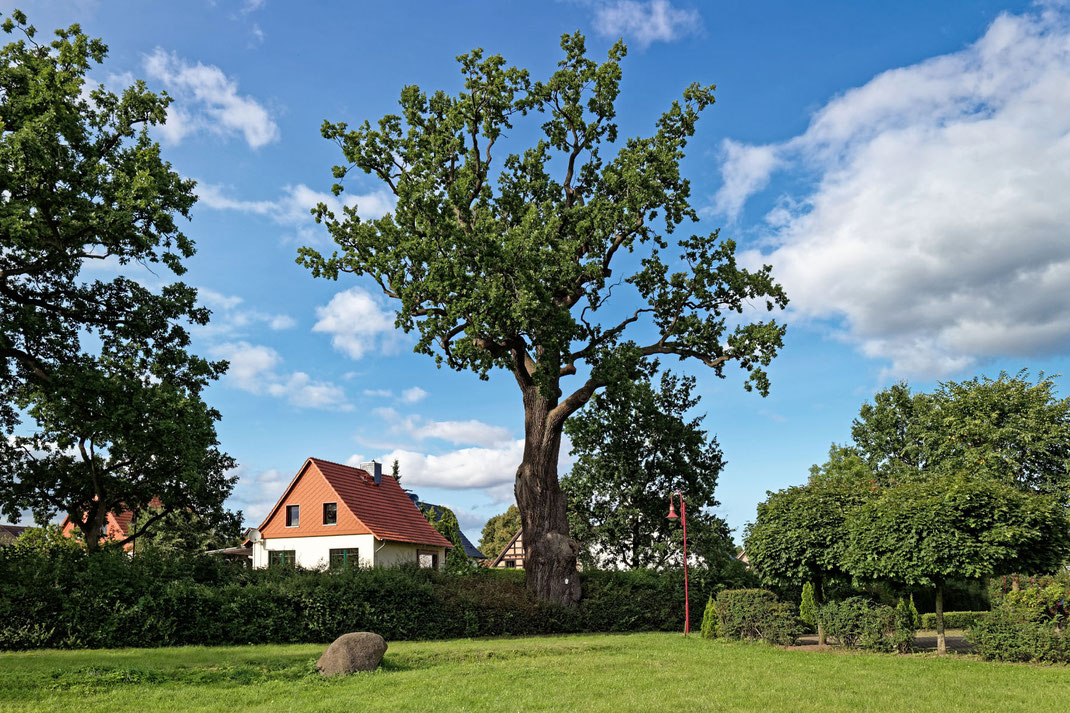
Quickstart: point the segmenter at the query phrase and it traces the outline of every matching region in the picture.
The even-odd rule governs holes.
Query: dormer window
[[[286,527],[298,527],[300,519],[299,512],[299,505],[290,505],[286,507]]]
[[[337,525],[337,504],[333,502],[323,504],[323,525]]]

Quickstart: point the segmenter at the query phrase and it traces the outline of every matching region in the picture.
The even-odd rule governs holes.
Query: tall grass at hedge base
[[[90,555],[82,551],[27,552],[16,548],[0,548],[0,649],[141,647],[278,643],[324,643],[352,631],[375,631],[390,641],[535,634],[682,630],[684,622],[683,572],[582,572],[584,596],[578,608],[568,609],[539,602],[524,587],[524,573],[480,569],[468,575],[452,575],[414,568],[311,571],[290,568],[251,570],[208,556],[182,557],[146,552],[130,557],[120,551],[106,550]],[[701,616],[702,599],[723,587],[714,573],[692,570],[692,621]]]
[[[828,637],[847,648],[857,648],[874,651],[907,653],[911,650],[916,634],[913,617],[908,607],[893,607],[876,603],[864,597],[851,597],[843,600],[827,602],[819,608],[818,615]]]
[[[736,589],[721,591],[716,598],[717,630],[719,636],[730,639],[761,641],[778,645],[794,645],[802,631],[802,622],[798,619],[795,606],[790,603],[779,601],[773,592],[760,589]]]

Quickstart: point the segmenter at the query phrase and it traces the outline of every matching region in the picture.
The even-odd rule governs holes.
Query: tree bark
[[[937,584],[935,598],[935,614],[937,634],[937,653],[941,655],[946,654],[946,645],[944,623],[943,595],[942,582]]]
[[[818,610],[815,614],[817,621],[817,627],[818,645],[822,646],[826,645],[826,634],[822,619],[820,615],[820,607],[824,602],[822,582],[820,578],[816,578],[814,582],[814,596],[815,608]]]
[[[540,394],[537,387],[533,385],[524,389],[525,419],[525,442],[523,458],[516,475],[515,494],[522,521],[525,571],[527,587],[541,600],[569,607],[577,606],[581,595],[577,566],[578,545],[569,535],[565,497],[559,485],[557,467],[561,438],[561,425],[553,426],[547,417],[554,404]]]

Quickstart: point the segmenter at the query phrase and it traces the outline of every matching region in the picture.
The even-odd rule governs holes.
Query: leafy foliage
[[[158,519],[159,508],[150,507],[136,516],[134,522],[134,531],[145,529],[146,523],[152,523],[152,527],[145,536],[137,540],[137,549],[151,548],[167,552],[195,554],[215,549],[239,546],[243,538],[242,513],[221,512],[215,520],[189,512],[180,511],[168,513]]]
[[[0,166],[0,225],[5,240],[0,255],[0,426],[10,437],[0,437],[0,509],[9,516],[30,508],[40,523],[65,512],[80,529],[88,546],[95,549],[107,512],[143,508],[156,498],[166,513],[188,508],[206,515],[218,515],[234,481],[225,474],[234,462],[219,450],[214,426],[220,415],[201,401],[200,391],[226,369],[225,362],[212,363],[188,353],[187,324],[207,324],[209,312],[195,305],[196,291],[183,283],[167,284],[156,293],[125,274],[109,280],[84,278],[83,267],[106,259],[124,272],[129,264],[162,265],[180,276],[195,247],[176,225],[177,216],[187,218],[195,199],[194,184],[173,171],[149,136],[148,127],[164,121],[170,98],[150,93],[140,80],[118,95],[101,86],[89,89],[85,74],[104,60],[108,49],[101,40],[88,38],[77,24],[56,32],[52,43],[42,44],[23,13],[15,11],[3,22],[3,32],[22,36],[0,49]]]
[[[540,602],[524,588],[522,573],[479,569],[463,576],[416,568],[382,569],[345,568],[318,572],[293,568],[249,570],[210,556],[192,556],[150,548],[132,556],[110,548],[91,553],[74,547],[45,552],[28,548],[0,547],[0,649],[52,647],[66,648],[316,642],[327,642],[348,631],[373,630],[390,640],[612,631],[681,630],[684,619],[682,572],[583,572],[585,597],[578,609],[569,609]],[[695,599],[724,585],[703,571],[690,581]]]
[[[1051,618],[1035,617],[1002,605],[975,623],[966,633],[975,653],[983,658],[991,660],[1057,663],[1070,663],[1070,640],[1065,623]]]
[[[793,645],[798,638],[801,627],[792,605],[778,600],[772,592],[759,589],[722,590],[716,597],[717,627],[718,634],[723,638],[761,641],[779,645]]]
[[[570,534],[582,543],[581,559],[587,567],[659,568],[682,564],[682,531],[678,523],[666,519],[668,496],[673,490],[682,490],[687,503],[689,552],[705,562],[726,561],[734,552],[725,521],[707,511],[719,504],[713,495],[724,458],[716,442],[701,427],[702,417],[687,419],[684,415],[699,403],[692,393],[696,379],[664,372],[657,391],[646,380],[620,382],[594,397],[565,427],[577,459],[570,473],[561,479],[562,488],[568,498]]]
[[[985,611],[948,611],[943,614],[945,627],[951,629],[969,629],[985,618],[991,612]],[[936,629],[936,618],[935,613],[927,613],[921,616],[921,628],[930,629]]]
[[[464,547],[458,520],[454,512],[449,508],[439,505],[420,503],[420,509],[426,519],[436,531],[452,543],[453,547],[448,550],[445,565],[448,572],[459,574],[470,570],[476,566],[468,557]]]
[[[716,604],[712,595],[710,595],[704,610],[702,619],[700,632],[703,639],[713,639],[718,637],[718,617]]]
[[[839,601],[831,601],[821,606],[818,615],[828,636],[835,639],[846,648],[862,648],[867,650],[905,653],[909,651],[916,633],[912,616],[906,607],[893,607],[875,603],[864,597],[852,597]]]
[[[503,551],[517,531],[521,529],[521,520],[519,511],[516,505],[510,505],[506,512],[491,517],[484,526],[479,544],[479,548],[488,559],[492,559],[496,557]]]
[[[799,617],[802,622],[812,629],[815,629],[817,625],[817,605],[815,599],[814,586],[812,582],[808,582],[803,586],[801,599],[799,607]]]

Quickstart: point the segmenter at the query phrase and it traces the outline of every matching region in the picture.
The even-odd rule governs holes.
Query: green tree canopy
[[[589,567],[657,568],[682,564],[682,533],[679,523],[667,520],[669,494],[678,488],[688,504],[688,536],[691,554],[712,562],[726,560],[734,550],[725,521],[708,511],[719,504],[713,494],[724,461],[716,440],[700,427],[704,417],[686,418],[686,414],[698,404],[699,398],[692,395],[696,379],[664,372],[657,390],[646,380],[618,382],[596,396],[565,425],[577,462],[560,483],[568,498],[571,535],[582,543],[581,560]]]
[[[190,508],[206,514],[219,511],[234,481],[225,474],[233,461],[218,450],[215,429],[219,414],[200,400],[202,388],[227,368],[188,353],[187,324],[206,324],[209,311],[196,306],[196,290],[178,282],[153,291],[126,275],[129,264],[160,265],[179,275],[195,247],[175,224],[194,204],[193,182],[181,178],[160,155],[159,146],[149,138],[148,127],[164,121],[169,97],[152,94],[140,80],[117,95],[87,80],[86,72],[103,61],[108,49],[101,40],[88,38],[77,25],[58,31],[52,43],[39,43],[24,14],[15,10],[3,23],[4,32],[21,36],[0,49],[0,373],[0,509],[10,517],[29,507],[40,522],[64,512],[79,526],[89,547],[96,547],[108,510],[141,509],[156,497],[167,511]],[[120,276],[92,279],[82,274],[84,266],[101,262]]]
[[[489,559],[496,558],[505,548],[517,531],[521,529],[521,519],[517,505],[510,505],[506,512],[491,517],[484,526],[479,543],[479,550]]]
[[[886,488],[874,498],[847,513],[847,546],[842,555],[842,567],[861,578],[935,587],[939,651],[944,652],[942,589],[947,579],[981,578],[1018,571],[1050,572],[1059,566],[1070,551],[1070,521],[1063,506],[1053,497],[1027,492],[1009,484],[987,477],[954,473],[936,475]]]
[[[458,57],[464,87],[454,94],[408,86],[401,91],[400,113],[355,126],[325,121],[322,135],[339,146],[345,161],[334,168],[337,195],[348,172],[358,170],[379,178],[397,199],[393,211],[380,219],[364,220],[357,204],[336,215],[323,204],[315,210],[339,248],[330,255],[305,247],[298,258],[316,276],[365,275],[395,302],[398,327],[419,333],[415,349],[454,369],[474,371],[484,379],[493,368],[507,369],[516,378],[525,412],[525,448],[515,490],[525,534],[528,585],[543,599],[571,606],[581,596],[575,570],[578,545],[569,537],[566,506],[556,472],[563,423],[603,386],[641,376],[650,360],[665,353],[699,360],[720,376],[733,361],[747,373],[746,387],[768,392],[765,369],[782,345],[783,325],[752,319],[751,304],[774,310],[788,302],[767,266],[751,271],[736,264],[734,243],[713,233],[669,237],[698,216],[689,203],[690,186],[678,167],[701,112],[713,102],[713,87],[693,84],[656,120],[651,136],[619,139],[616,112],[625,46],[617,42],[601,65],[587,57],[584,38],[579,33],[562,37],[563,58],[548,79],[534,82],[528,73],[478,49]],[[541,137],[526,147],[518,147],[522,118],[541,125]]]

